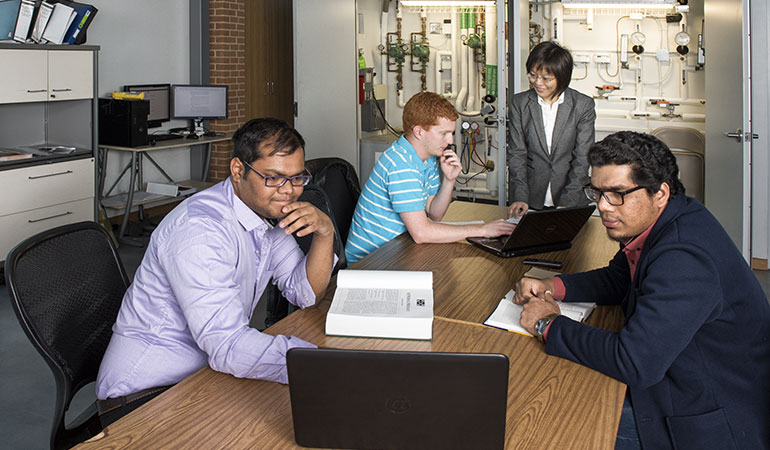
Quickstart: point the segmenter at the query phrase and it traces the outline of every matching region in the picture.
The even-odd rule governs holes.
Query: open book
[[[433,304],[433,295],[432,272],[398,271],[340,270],[337,275],[337,287],[327,316],[325,331],[327,335],[428,340],[432,340]]]
[[[511,289],[500,302],[497,307],[484,323],[485,325],[530,336],[533,336],[520,325],[520,319],[523,306],[514,304],[512,300],[515,292]],[[561,314],[576,321],[581,322],[589,316],[594,309],[595,303],[572,303],[558,302],[561,312]]]
[[[484,323],[485,325],[530,336],[533,336],[520,325],[520,319],[523,306],[514,304],[512,301],[515,292],[511,289],[500,302],[495,310]],[[562,314],[576,321],[581,322],[589,316],[595,307],[595,303],[569,303],[559,302],[559,306]],[[551,271],[535,267],[524,274],[527,277],[541,279],[552,278],[560,273]]]

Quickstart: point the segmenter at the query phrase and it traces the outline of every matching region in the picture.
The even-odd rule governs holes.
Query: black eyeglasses
[[[628,190],[620,192],[614,191],[603,191],[596,188],[589,184],[583,187],[583,189],[586,196],[590,201],[598,203],[601,196],[612,206],[620,206],[624,204],[624,197],[631,193],[644,188],[643,186],[637,186]]]
[[[290,177],[278,176],[266,176],[262,174],[255,169],[248,163],[242,160],[241,160],[248,168],[264,179],[265,186],[276,188],[281,187],[288,181],[293,186],[297,187],[306,186],[312,180],[312,176],[307,169],[304,170],[304,174]]]

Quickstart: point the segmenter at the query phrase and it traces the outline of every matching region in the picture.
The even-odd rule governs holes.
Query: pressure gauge
[[[462,124],[462,129],[464,130],[468,130],[470,128],[471,124],[469,122],[465,121],[463,121]]]
[[[476,122],[471,122],[470,124],[470,128],[473,130],[478,130],[479,128],[479,124]]]
[[[675,35],[674,39],[676,44],[679,44],[676,48],[677,52],[682,56],[686,55],[689,51],[687,45],[690,41],[690,36],[684,31],[680,31]]]
[[[688,45],[691,39],[689,35],[685,32],[684,31],[680,31],[674,36],[674,40],[677,45],[684,46]]]
[[[640,31],[636,31],[630,35],[630,40],[632,45],[636,46],[636,45],[640,46],[644,44],[646,40],[646,36],[641,32]]]

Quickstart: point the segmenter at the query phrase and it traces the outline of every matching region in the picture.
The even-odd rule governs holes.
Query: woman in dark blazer
[[[545,207],[564,207],[582,205],[588,202],[583,192],[583,186],[589,182],[587,154],[588,149],[595,139],[594,121],[596,117],[593,99],[568,87],[572,76],[573,60],[570,52],[552,41],[539,43],[532,51],[526,62],[531,89],[514,95],[509,105],[508,117],[509,125],[509,144],[508,148],[510,216],[518,217],[530,209],[541,209]]]

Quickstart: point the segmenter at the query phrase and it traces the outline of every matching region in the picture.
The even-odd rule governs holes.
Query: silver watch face
[[[537,321],[535,326],[535,330],[538,335],[542,336],[548,323],[551,321],[546,318],[542,318]]]

